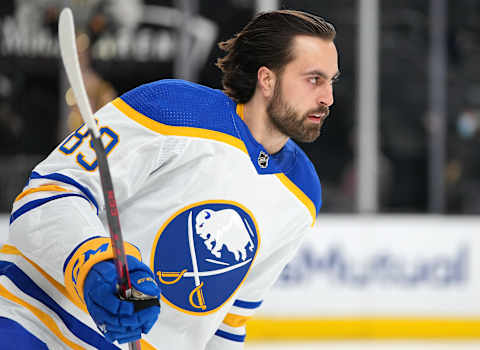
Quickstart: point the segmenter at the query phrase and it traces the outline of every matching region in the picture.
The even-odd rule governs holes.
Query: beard
[[[283,134],[299,142],[313,142],[319,137],[323,123],[323,119],[318,123],[308,123],[309,115],[320,113],[325,115],[325,118],[329,113],[329,109],[327,106],[321,105],[316,109],[309,111],[305,114],[301,115],[291,106],[284,100],[281,88],[281,81],[279,80],[275,84],[273,97],[267,107],[267,113],[273,126]]]

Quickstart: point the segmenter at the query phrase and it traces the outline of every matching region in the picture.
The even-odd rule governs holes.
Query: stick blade
[[[95,137],[99,137],[98,129],[93,119],[93,115],[87,93],[84,85],[77,53],[76,38],[73,14],[70,8],[64,8],[60,14],[58,31],[61,56],[67,75],[69,81],[75,96],[77,104],[80,110],[81,115],[87,126],[93,133]]]

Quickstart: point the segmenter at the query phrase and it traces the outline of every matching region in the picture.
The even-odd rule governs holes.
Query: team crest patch
[[[182,209],[173,215],[162,227],[158,232],[153,249],[152,267],[162,291],[162,300],[178,310],[189,313],[202,314],[213,312],[224,304],[238,288],[244,280],[254,260],[259,246],[260,240],[255,219],[249,210],[238,203],[227,201],[209,201],[194,204]]]

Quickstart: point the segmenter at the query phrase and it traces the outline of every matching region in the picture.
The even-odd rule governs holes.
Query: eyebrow
[[[325,72],[317,70],[313,70],[305,73],[303,75],[307,76],[310,75],[317,75],[325,79],[325,80],[329,80],[329,78],[327,74]],[[338,71],[332,76],[331,80],[337,80],[342,72]]]

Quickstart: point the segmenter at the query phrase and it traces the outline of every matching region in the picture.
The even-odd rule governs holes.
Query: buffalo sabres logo
[[[227,201],[209,201],[194,204],[182,209],[173,215],[163,226],[159,231],[153,247],[154,255],[152,259],[152,266],[162,290],[162,299],[171,306],[183,312],[198,314],[203,314],[211,312],[222,306],[238,288],[245,278],[255,257],[259,244],[259,238],[256,222],[249,210],[238,203]]]
[[[269,155],[266,153],[262,151],[259,154],[257,161],[258,161],[258,165],[262,168],[266,168],[268,167]]]

